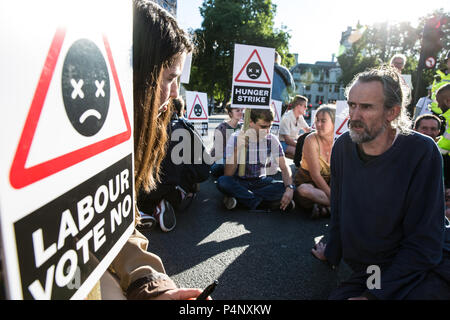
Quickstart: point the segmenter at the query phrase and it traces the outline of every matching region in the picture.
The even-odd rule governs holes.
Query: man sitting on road
[[[349,279],[345,281],[331,294],[330,299],[351,299],[355,300],[372,299],[402,300],[431,299],[450,299],[450,226],[444,216],[444,189],[442,175],[442,159],[436,144],[429,137],[410,131],[410,120],[405,112],[409,95],[397,72],[390,68],[378,68],[358,74],[346,90],[349,108],[349,131],[340,136],[334,144],[331,160],[331,218],[328,243],[318,243],[312,252],[318,258],[336,266],[342,258],[354,272]]]
[[[308,99],[305,97],[297,95],[291,104],[291,110],[285,113],[281,119],[279,135],[281,144],[285,153],[287,158],[294,159],[295,151],[297,140],[300,134],[300,130],[303,130],[305,132],[310,132],[311,129],[306,122],[303,117],[305,113],[307,106]]]
[[[414,130],[423,134],[431,137],[436,143],[439,139],[439,132],[440,134],[442,124],[440,118],[435,115],[431,114],[425,114],[420,116],[415,120],[414,125]],[[446,211],[446,215],[450,220],[450,156],[442,154],[443,164],[444,182],[445,190]]]
[[[429,136],[435,141],[437,142],[441,127],[442,124],[440,118],[435,115],[429,114],[425,114],[420,116],[415,120],[414,125],[414,130],[423,134]]]
[[[226,208],[230,210],[236,207],[237,201],[251,210],[279,208],[285,212],[296,207],[292,199],[295,187],[292,183],[292,174],[290,168],[286,163],[285,157],[279,141],[273,134],[269,133],[274,116],[273,110],[264,109],[252,109],[250,115],[250,127],[247,132],[239,131],[232,135],[227,145],[225,171],[225,175],[218,179],[217,186],[220,191],[225,194],[224,203]],[[283,182],[266,176],[266,170],[277,164],[281,168]],[[245,172],[244,176],[239,176],[238,171],[239,163],[245,164]],[[242,155],[245,146],[245,160],[240,160]]]

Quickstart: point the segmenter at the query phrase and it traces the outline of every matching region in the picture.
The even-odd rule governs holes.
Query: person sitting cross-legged
[[[292,183],[292,174],[290,168],[287,164],[282,148],[278,139],[269,132],[274,116],[273,110],[265,109],[252,109],[250,115],[250,127],[246,132],[238,131],[232,135],[227,145],[225,170],[224,175],[217,180],[217,188],[225,194],[224,201],[225,207],[230,210],[235,208],[238,202],[250,210],[269,210],[278,208],[285,212],[292,209],[296,206],[292,199],[295,187]],[[281,168],[283,182],[266,176],[266,170],[277,164]],[[239,176],[239,163],[245,164],[245,172],[244,176]],[[245,155],[245,161],[239,160]]]
[[[311,218],[317,218],[321,216],[329,216],[330,212],[330,161],[331,153],[334,137],[334,123],[336,108],[331,105],[323,105],[316,111],[316,132],[312,133],[305,138],[300,166],[295,176],[294,182],[297,186],[297,192],[295,196],[296,201],[303,207],[312,210]]]
[[[231,102],[228,102],[225,108],[229,116],[229,120],[225,121],[218,125],[214,131],[213,147],[211,150],[211,156],[215,158],[215,163],[211,167],[211,173],[216,179],[224,174],[225,160],[225,156],[226,146],[229,139],[232,134],[241,128],[241,124],[238,122],[241,120],[243,113],[243,108],[231,108]]]
[[[300,135],[300,131],[303,130],[303,132],[310,132],[311,129],[306,122],[303,116],[304,116],[307,108],[308,99],[304,96],[296,95],[290,105],[291,109],[284,114],[281,120],[279,133],[280,141],[284,151],[287,158],[294,159],[297,140]]]
[[[332,300],[415,300],[450,300],[450,222],[445,218],[444,187],[442,175],[442,159],[436,143],[430,138],[411,130],[411,121],[407,113],[410,91],[403,83],[400,74],[392,68],[378,67],[358,74],[346,88],[346,93],[349,110],[349,131],[341,135],[334,144],[331,160],[331,219],[326,243],[318,242],[312,250],[312,255],[336,268],[342,259],[352,271],[351,277],[341,282],[328,298]]]

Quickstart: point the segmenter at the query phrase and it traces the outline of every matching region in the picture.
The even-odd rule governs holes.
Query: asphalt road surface
[[[226,210],[222,203],[223,195],[217,190],[214,179],[210,176],[209,180],[200,185],[200,190],[190,207],[183,212],[177,212],[177,224],[175,229],[168,233],[162,232],[158,226],[149,231],[142,232],[149,238],[149,251],[158,254],[162,259],[168,275],[181,287],[204,288],[216,279],[220,282],[212,296],[216,300],[325,300],[339,282],[349,276],[349,269],[343,263],[338,269],[334,270],[312,256],[311,249],[315,242],[322,237],[326,240],[330,219],[311,220],[304,211],[297,209],[288,213],[275,212],[265,213],[250,213],[246,209],[239,207],[231,211]],[[216,118],[215,122],[209,124],[211,132],[223,118]],[[207,145],[211,145],[210,139],[204,139]],[[296,167],[290,162],[293,172]]]

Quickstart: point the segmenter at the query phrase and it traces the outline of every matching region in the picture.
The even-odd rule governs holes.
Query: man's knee
[[[220,191],[225,192],[229,190],[232,186],[234,182],[234,177],[230,176],[222,176],[217,179],[217,187]]]

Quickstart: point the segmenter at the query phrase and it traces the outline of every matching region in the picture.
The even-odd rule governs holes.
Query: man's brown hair
[[[438,130],[442,129],[441,128],[442,123],[440,119],[440,118],[433,114],[425,114],[420,116],[415,120],[414,125],[414,130],[418,130],[419,127],[422,120],[435,120],[437,123]]]
[[[271,109],[252,109],[250,113],[250,120],[254,123],[261,119],[262,120],[266,122],[272,122],[274,119],[274,111]]]
[[[298,105],[304,102],[306,104],[308,103],[308,99],[305,97],[300,95],[296,95],[293,99],[293,100],[290,105],[291,109],[295,108]]]

